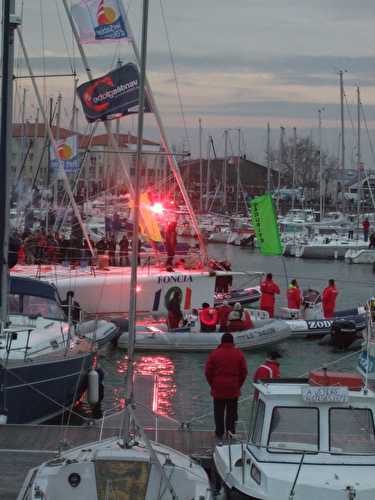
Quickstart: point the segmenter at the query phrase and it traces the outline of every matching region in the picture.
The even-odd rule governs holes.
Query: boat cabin
[[[356,374],[346,374],[323,371],[311,373],[309,379],[265,381],[254,385],[257,396],[254,402],[248,441],[242,444],[217,447],[214,458],[218,473],[224,481],[228,497],[237,499],[288,500],[295,497],[307,500],[327,500],[359,498],[369,500],[375,497],[375,483],[370,479],[375,470],[375,437],[374,426],[375,394],[363,387],[362,378]]]

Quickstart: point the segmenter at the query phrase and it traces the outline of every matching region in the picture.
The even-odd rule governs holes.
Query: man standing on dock
[[[220,442],[224,436],[224,432],[228,433],[235,434],[235,422],[237,419],[237,406],[241,388],[246,378],[248,373],[246,360],[242,352],[234,346],[233,335],[229,333],[224,333],[221,339],[221,343],[215,350],[211,352],[206,363],[205,372],[206,378],[210,386],[214,404],[215,432],[217,438]]]

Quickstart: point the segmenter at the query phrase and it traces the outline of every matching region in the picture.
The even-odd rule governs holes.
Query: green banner
[[[282,245],[280,239],[279,227],[278,227],[276,214],[273,201],[271,194],[264,194],[266,195],[255,197],[251,202],[251,207],[252,223],[256,234],[257,242],[259,246],[261,254],[267,256],[278,255],[282,255],[283,251]]]

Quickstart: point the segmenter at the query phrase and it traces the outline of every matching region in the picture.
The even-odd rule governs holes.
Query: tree
[[[298,138],[296,148],[295,187],[301,187],[314,190],[319,190],[319,147],[312,141],[311,137],[307,136]],[[281,164],[281,186],[289,188],[293,186],[294,147],[294,142],[292,138],[288,138],[290,139],[283,145],[282,152],[276,149],[271,151],[270,157],[273,167],[277,169]],[[333,166],[337,164],[337,160],[329,156],[326,151],[322,151],[322,157],[323,177],[325,177],[324,171],[331,171]]]

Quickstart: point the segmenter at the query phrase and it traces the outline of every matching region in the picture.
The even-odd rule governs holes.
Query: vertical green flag
[[[266,195],[255,197],[251,202],[251,207],[252,223],[254,227],[258,244],[259,245],[261,254],[266,256],[277,255],[282,255],[283,251],[280,239],[279,228],[277,223],[277,219],[273,201],[271,194],[264,194]]]

